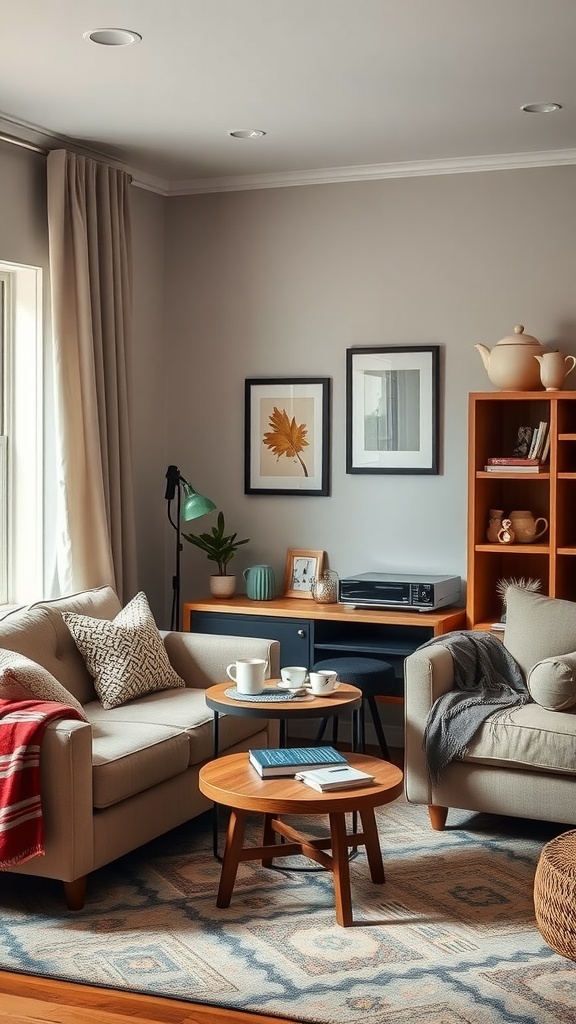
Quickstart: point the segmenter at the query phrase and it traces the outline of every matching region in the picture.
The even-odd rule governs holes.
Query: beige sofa
[[[212,757],[212,711],[205,706],[204,689],[226,678],[225,667],[239,657],[259,657],[267,659],[271,677],[279,675],[279,643],[273,640],[170,632],[163,637],[169,660],[187,686],[152,693],[106,711],[96,696],[92,680],[60,612],[69,611],[112,621],[122,607],[115,593],[108,586],[51,602],[40,603],[13,612],[0,621],[0,648],[18,653],[45,667],[82,705],[89,722],[67,719],[52,722],[45,732],[40,751],[41,790],[45,852],[13,870],[63,881],[68,908],[79,909],[84,905],[87,874],[203,812],[211,806],[198,790],[198,775],[201,765]],[[222,716],[219,725],[219,753],[278,744],[277,723],[248,717]]]
[[[433,828],[444,828],[449,807],[552,821],[576,826],[576,654],[576,603],[554,599],[514,588],[508,592],[506,629],[502,640],[523,672],[529,692],[529,700],[500,717],[490,717],[477,731],[463,756],[449,764],[436,783],[430,779],[424,749],[424,735],[428,715],[435,701],[454,689],[454,658],[441,641],[416,651],[405,660],[405,782],[407,799],[413,803],[427,805]]]

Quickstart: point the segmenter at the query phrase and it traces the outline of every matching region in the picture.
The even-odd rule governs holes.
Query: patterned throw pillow
[[[185,682],[174,670],[169,660],[145,594],[140,592],[119,613],[112,622],[76,613],[62,612],[63,617],[94,681],[95,688],[104,709],[110,710],[151,692],[185,686]]]
[[[8,650],[0,650],[0,699],[9,700],[25,700],[36,699],[42,701],[53,701],[76,709],[85,722],[87,718],[81,704],[47,669],[22,655]]]

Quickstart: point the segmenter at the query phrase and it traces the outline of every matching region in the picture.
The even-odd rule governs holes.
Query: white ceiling
[[[67,139],[130,168],[142,185],[173,193],[481,168],[576,162],[576,0],[13,0],[2,5],[0,20],[0,131],[52,147]],[[83,39],[84,31],[102,27],[122,27],[140,32],[141,44],[126,48],[97,46]],[[521,104],[556,100],[564,109],[548,116],[522,113]],[[241,128],[264,129],[268,134],[261,140],[235,140],[227,132]]]

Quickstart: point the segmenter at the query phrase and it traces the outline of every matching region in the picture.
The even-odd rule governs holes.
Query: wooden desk
[[[380,609],[354,609],[342,604],[320,604],[308,599],[279,598],[265,602],[251,601],[245,595],[223,600],[210,598],[185,603],[183,607],[184,629],[197,632],[260,637],[279,640],[281,645],[281,665],[300,665],[311,667],[316,661],[351,654],[379,657],[394,665],[397,679],[396,695],[381,700],[403,701],[403,660],[425,641],[465,626],[465,608],[450,607],[434,612]]]

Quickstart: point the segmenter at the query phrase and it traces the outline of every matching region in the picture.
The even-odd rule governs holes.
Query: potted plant
[[[219,512],[217,519],[217,525],[207,532],[198,535],[182,533],[183,538],[204,552],[209,560],[215,562],[218,567],[218,574],[210,576],[210,591],[214,597],[232,597],[235,591],[236,577],[232,574],[228,574],[227,567],[241,545],[248,543],[249,539],[237,540],[237,534],[225,535],[225,522],[223,513]]]

